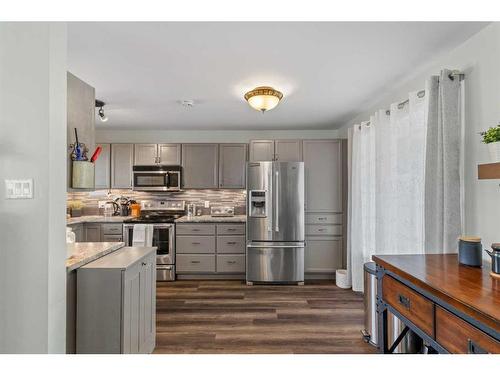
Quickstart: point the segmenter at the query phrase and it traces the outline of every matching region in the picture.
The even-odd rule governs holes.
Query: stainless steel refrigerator
[[[247,167],[247,238],[246,261],[246,279],[248,284],[255,282],[288,283],[304,283],[304,249],[305,245],[304,212],[304,162],[248,162]]]

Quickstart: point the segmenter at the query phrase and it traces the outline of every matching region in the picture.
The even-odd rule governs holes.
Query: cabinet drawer
[[[215,273],[215,255],[192,255],[178,254],[176,257],[176,268],[178,273],[186,272]]]
[[[192,253],[196,254],[201,253],[215,253],[215,236],[177,236],[176,241],[176,253]]]
[[[451,353],[457,353],[461,354],[486,352],[496,354],[500,354],[500,342],[489,336],[458,317],[450,313],[437,305],[436,310],[436,341]]]
[[[325,213],[306,213],[305,218],[305,223],[308,224],[342,224],[343,222],[343,215],[341,214]]]
[[[101,237],[101,241],[104,242],[122,242],[122,235],[120,234],[102,234]]]
[[[306,225],[306,235],[319,235],[323,236],[328,235],[326,236],[333,235],[338,236],[342,235],[342,225]]]
[[[386,275],[382,278],[383,299],[396,310],[415,324],[419,328],[433,338],[434,305],[431,301],[391,277]]]
[[[217,273],[245,273],[245,255],[217,255]]]
[[[215,234],[215,225],[213,224],[176,224],[176,233],[180,235],[184,235],[184,234],[188,235],[192,234],[193,235],[208,235]]]
[[[245,253],[245,236],[218,236],[217,239],[217,253]]]
[[[101,226],[101,230],[103,234],[122,234],[122,224],[102,224]]]
[[[245,234],[245,225],[243,224],[235,224],[237,225],[231,224],[218,224],[217,227],[217,234],[220,235],[230,235],[241,234]]]

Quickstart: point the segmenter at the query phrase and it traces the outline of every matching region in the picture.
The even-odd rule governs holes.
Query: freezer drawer
[[[304,282],[304,242],[292,243],[261,243],[247,243],[247,256],[246,277],[247,281],[256,282]]]

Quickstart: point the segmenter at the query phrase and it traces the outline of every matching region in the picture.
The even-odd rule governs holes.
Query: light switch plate
[[[5,180],[5,191],[6,199],[33,199],[33,179],[23,179],[21,180]]]
[[[204,202],[204,208],[209,208],[210,206],[210,201],[206,200]]]

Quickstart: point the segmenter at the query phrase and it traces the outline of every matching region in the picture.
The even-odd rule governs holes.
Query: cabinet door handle
[[[142,266],[146,266],[148,264],[146,262],[142,262]]]
[[[236,231],[236,228],[227,228],[227,231],[230,232]]]
[[[190,263],[194,264],[198,264],[201,262],[199,261],[192,260],[191,262],[190,260]]]
[[[231,241],[226,243],[229,245],[234,245],[237,243],[235,242]]]
[[[326,230],[324,228],[320,228],[319,227],[318,232],[323,232]]]
[[[236,264],[236,261],[227,261],[228,264]]]
[[[192,245],[200,245],[200,242],[192,242]]]
[[[319,222],[320,221],[324,221],[328,219],[325,217],[318,217]]]
[[[197,229],[192,229],[192,232],[198,232],[201,230]]]
[[[405,307],[405,308],[410,309],[410,298],[399,294],[398,299],[399,303]]]
[[[488,352],[470,339],[468,339],[468,354],[488,354]]]

